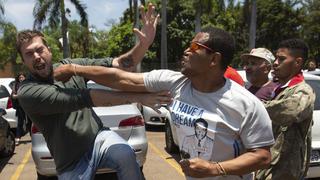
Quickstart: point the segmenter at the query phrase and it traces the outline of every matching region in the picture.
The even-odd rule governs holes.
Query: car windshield
[[[316,110],[320,110],[320,101],[318,100],[317,99],[320,98],[320,85],[319,80],[306,80],[306,81],[314,90],[316,94],[316,98],[314,109]]]

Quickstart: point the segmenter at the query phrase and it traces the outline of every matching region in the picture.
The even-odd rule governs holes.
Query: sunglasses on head
[[[207,46],[197,42],[191,42],[190,47],[189,46],[190,51],[195,52],[197,50],[202,48],[207,50],[213,53],[215,52],[210,48]]]

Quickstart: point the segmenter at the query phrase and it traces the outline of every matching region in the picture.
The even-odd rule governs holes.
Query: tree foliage
[[[240,63],[240,55],[245,52],[249,51],[248,47],[249,43],[249,28],[251,11],[251,0],[236,1],[232,0],[225,1],[209,0],[177,0],[173,1],[168,1],[166,8],[167,12],[167,34],[168,60],[169,68],[176,69],[180,63],[180,59],[185,49],[189,46],[190,42],[195,34],[196,7],[201,5],[202,10],[199,23],[203,26],[214,26],[222,28],[230,32],[234,37],[236,41],[236,52],[232,64],[237,67]],[[280,41],[289,38],[302,38],[309,44],[310,50],[310,58],[316,58],[320,63],[320,0],[257,0],[257,26],[256,46],[269,48],[274,51]],[[115,24],[109,31],[105,30],[90,30],[82,25],[81,21],[73,21],[69,22],[69,34],[71,53],[71,58],[80,57],[87,57],[98,58],[110,56],[115,57],[127,51],[134,46],[135,41],[135,37],[132,31],[133,27],[133,11],[128,8],[122,16],[119,24]],[[19,64],[20,60],[14,54],[14,39],[16,31],[14,25],[2,23],[0,27],[1,32],[0,43],[0,67],[7,62]],[[142,64],[143,70],[150,70],[156,68],[160,68],[161,40],[161,24],[158,24],[155,40],[146,55]],[[62,59],[62,47],[59,39],[62,35],[58,27],[51,26],[47,26],[42,29],[48,40],[55,61]],[[53,11],[48,11],[45,17],[52,17],[57,23],[61,23],[58,15],[52,16]],[[156,5],[156,9],[159,13],[161,9],[161,0],[149,0]],[[0,15],[3,9],[3,5],[0,0]],[[44,0],[38,0],[37,2],[48,2]]]

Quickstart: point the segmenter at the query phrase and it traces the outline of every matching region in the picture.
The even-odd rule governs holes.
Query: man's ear
[[[297,57],[296,60],[296,64],[301,67],[303,67],[304,60],[300,57]]]
[[[266,63],[265,71],[268,75],[270,71],[271,71],[272,67],[272,66],[269,62],[267,65]]]
[[[210,66],[216,66],[217,64],[221,64],[221,54],[219,52],[215,52],[214,54],[213,52],[213,58],[212,56]]]

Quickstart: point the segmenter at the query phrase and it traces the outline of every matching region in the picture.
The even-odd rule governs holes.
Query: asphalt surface
[[[163,127],[152,126],[147,128],[147,136],[149,144],[146,163],[144,164],[143,171],[146,180],[167,180],[169,179],[180,180],[186,179],[185,178],[177,162],[179,160],[179,156],[174,154],[172,155],[167,153],[164,148],[165,146],[164,131]],[[20,145],[16,147],[15,153],[12,157],[8,158],[4,158],[0,159],[0,180],[36,180],[37,178],[35,167],[31,154],[31,139],[29,135],[23,137]],[[104,179],[108,177],[108,179],[116,179],[115,174],[98,176],[94,179]]]

